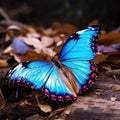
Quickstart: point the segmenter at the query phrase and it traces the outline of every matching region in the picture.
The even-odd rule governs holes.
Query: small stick
[[[0,9],[0,13],[2,17],[6,20],[10,20],[10,18],[1,7]]]
[[[10,19],[10,18],[1,7],[0,9],[0,14],[4,19],[5,20],[1,20],[0,23],[2,25],[8,25],[6,26],[12,25],[16,25],[20,27],[24,26],[28,26],[24,24]]]
[[[120,75],[120,69],[116,69],[114,70],[110,70],[105,73],[108,75]]]

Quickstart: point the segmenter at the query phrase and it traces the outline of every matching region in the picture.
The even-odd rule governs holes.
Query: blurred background
[[[63,23],[69,23],[74,25],[78,27],[82,27],[87,26],[90,22],[95,21],[95,20],[99,22],[106,31],[109,31],[116,28],[120,26],[120,0],[0,0],[0,7],[5,10],[5,11],[11,19],[25,23],[25,24],[38,25],[46,27],[50,26],[53,22],[57,21]]]

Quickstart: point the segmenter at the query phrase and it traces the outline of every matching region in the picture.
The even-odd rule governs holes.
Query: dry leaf
[[[94,60],[95,63],[98,64],[102,62],[108,61],[107,60],[108,55],[101,54],[97,54]]]
[[[108,60],[108,62],[115,65],[115,63],[118,67],[119,69],[120,67],[120,52],[115,52],[117,53],[110,53],[107,60]]]
[[[64,109],[65,108],[61,108],[57,109],[51,112],[47,119],[48,120],[52,119],[51,120],[53,119],[51,118],[58,114],[62,112]]]
[[[26,100],[24,100],[24,101],[20,103],[20,106],[33,105],[31,103]]]
[[[98,44],[100,45],[104,45],[109,46],[113,44],[117,44],[120,43],[120,33],[118,32],[112,32],[105,34],[101,34],[101,35],[98,40]]]
[[[42,36],[41,38],[41,42],[42,46],[47,47],[51,46],[54,42],[54,39],[46,36]]]
[[[5,40],[8,41],[14,38],[15,37],[25,34],[25,31],[20,27],[15,25],[11,25],[7,28],[7,32]]]
[[[14,57],[14,58],[19,64],[21,61],[21,60],[19,56],[13,52],[11,50],[10,55]]]
[[[40,40],[37,38],[29,36],[30,37],[24,37],[23,39],[27,45],[32,46],[33,46],[33,48],[37,51],[35,52],[40,53],[42,48],[43,48],[43,46]]]
[[[36,32],[30,32],[26,34],[27,37],[40,38],[41,36],[42,35]]]
[[[41,104],[38,98],[38,94],[35,94],[35,98],[37,102],[38,106],[40,109],[42,111],[46,113],[53,111],[52,110],[51,106],[46,104]]]
[[[11,25],[6,29],[9,30],[15,30],[22,31],[22,28],[16,25]]]
[[[120,91],[120,85],[116,85],[113,87],[116,91]]]
[[[6,54],[4,53],[9,53],[14,49],[10,46],[8,46],[2,53]]]
[[[52,57],[56,55],[56,51],[55,53],[52,49],[48,48],[44,48],[42,49],[43,53],[46,53],[44,54],[48,55]]]
[[[52,110],[51,106],[46,104],[44,105],[45,104],[40,104],[39,102],[38,106],[40,109],[42,111],[46,113],[53,111]]]
[[[0,59],[0,67],[7,67],[8,65],[7,60]]]
[[[33,51],[27,51],[22,57],[22,61],[28,61],[35,60],[39,60],[50,61],[50,56],[48,56],[44,54],[44,55],[39,54]]]
[[[68,108],[70,107],[67,107],[64,112],[66,115],[69,115],[71,111],[72,110]]]

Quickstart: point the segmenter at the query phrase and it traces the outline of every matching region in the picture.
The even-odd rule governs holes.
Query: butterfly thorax
[[[53,63],[58,69],[59,74],[63,80],[64,82],[67,86],[74,94],[74,96],[77,92],[78,94],[77,84],[75,82],[75,78],[71,70],[65,66],[58,60],[54,58],[51,59],[51,60]],[[73,89],[72,87],[73,85]]]
[[[54,58],[51,58],[52,63],[60,69],[61,69],[61,65],[60,61]]]

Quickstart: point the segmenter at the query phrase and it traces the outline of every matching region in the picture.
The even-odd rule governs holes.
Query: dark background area
[[[97,19],[104,29],[109,31],[115,28],[120,26],[120,0],[51,0],[53,1],[49,0],[0,0],[0,7],[1,7],[8,12],[8,14],[11,18],[15,20],[20,21],[26,24],[38,25],[45,26],[50,26],[54,21],[58,21],[62,23],[70,23],[78,27],[83,27],[89,24],[92,20]]]

